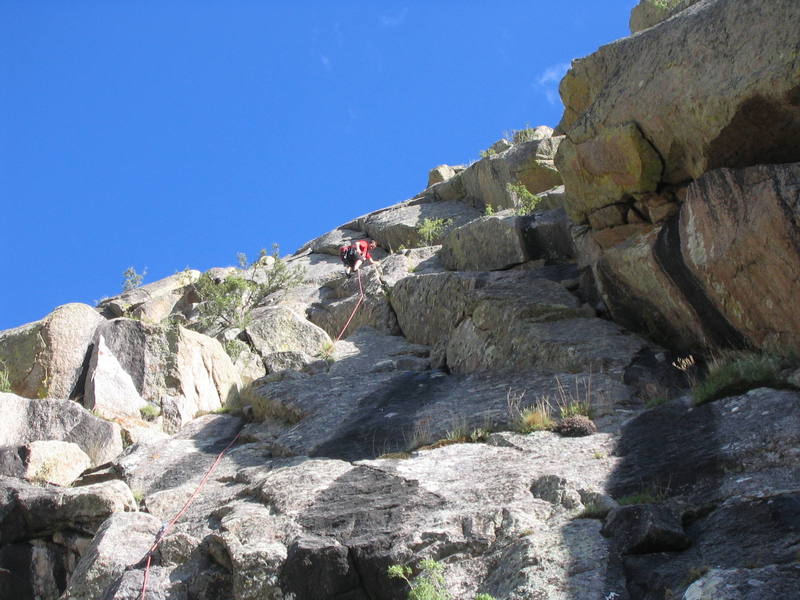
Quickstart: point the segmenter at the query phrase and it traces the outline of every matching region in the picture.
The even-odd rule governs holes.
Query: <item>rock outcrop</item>
[[[433,169],[426,190],[404,202],[363,215],[307,243],[290,258],[265,257],[264,268],[289,268],[297,281],[236,309],[236,319],[201,320],[193,273],[180,274],[89,307],[68,304],[39,322],[0,333],[0,358],[15,391],[29,397],[58,390],[58,401],[0,394],[0,596],[24,600],[133,600],[145,595],[170,600],[400,600],[409,596],[409,582],[389,577],[389,566],[408,566],[412,586],[421,583],[421,560],[436,560],[452,598],[624,600],[789,598],[796,592],[800,504],[800,367],[790,351],[800,349],[800,322],[792,310],[800,273],[798,39],[800,13],[794,0],[686,0],[637,6],[630,23],[640,32],[574,62],[560,89],[567,108],[558,130],[526,129],[496,143],[474,165]],[[713,377],[732,377],[698,405],[689,389],[706,375],[708,359],[744,347],[771,349],[734,374],[718,368]],[[338,247],[369,236],[383,246],[355,278],[344,276]],[[212,283],[233,274],[255,282],[264,269],[211,269]],[[762,362],[776,372],[761,378]]]
[[[90,306],[74,303],[60,306],[43,320],[6,331],[0,332],[0,365],[7,372],[12,391],[22,396],[30,398],[73,398],[79,393],[83,369],[88,358],[89,347],[96,328],[104,320]]]

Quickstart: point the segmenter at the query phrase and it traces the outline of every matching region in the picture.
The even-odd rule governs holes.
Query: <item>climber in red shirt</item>
[[[377,247],[377,243],[373,240],[359,240],[349,246],[342,246],[340,249],[340,257],[346,268],[345,272],[348,278],[352,275],[352,273],[358,271],[364,260],[368,260],[372,264],[376,263],[369,252]]]

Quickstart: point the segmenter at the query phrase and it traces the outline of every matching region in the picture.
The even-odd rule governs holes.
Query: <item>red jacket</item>
[[[364,240],[359,240],[353,244],[356,248],[361,256],[365,259],[373,259],[369,251],[369,243]]]

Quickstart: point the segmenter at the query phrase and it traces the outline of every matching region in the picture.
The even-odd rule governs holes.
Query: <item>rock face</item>
[[[760,163],[783,163],[800,161],[800,149],[795,141],[800,130],[800,110],[797,99],[800,77],[796,65],[800,19],[794,0],[780,0],[776,2],[708,0],[690,6],[664,23],[605,46],[588,57],[576,60],[560,85],[565,112],[558,129],[566,134],[555,160],[567,189],[570,217],[583,222],[591,211],[652,189],[655,184],[678,184],[719,167],[738,168]]]
[[[199,271],[188,269],[184,271],[155,282],[135,288],[115,297],[104,300],[98,304],[98,308],[107,318],[132,317],[151,323],[158,323],[165,319],[175,312],[183,312],[189,309],[192,302],[198,301],[193,295],[191,286],[201,275]]]
[[[451,178],[430,188],[436,198],[445,201],[457,200],[473,205],[483,212],[488,205],[497,210],[514,207],[516,203],[514,196],[508,189],[508,185],[524,185],[531,194],[538,194],[561,184],[562,180],[554,164],[554,157],[563,137],[557,136],[549,136],[516,144],[498,154],[484,158],[465,169]]]
[[[89,387],[87,399],[113,415],[136,415],[141,407],[141,400],[158,407],[165,416],[165,428],[174,430],[202,411],[213,411],[230,402],[235,402],[240,379],[230,359],[218,341],[196,332],[180,327],[164,327],[122,318],[106,322],[97,329],[97,341],[91,363],[94,367],[88,374]],[[108,356],[101,355],[100,337],[105,341],[102,347]]]
[[[37,441],[54,440],[75,443],[88,455],[95,466],[111,461],[123,451],[119,426],[94,416],[75,402],[59,400],[33,400],[10,394],[0,393],[0,407],[2,407],[3,419],[0,423],[0,447],[17,448]]]
[[[636,235],[604,251],[595,264],[597,281],[612,315],[620,322],[684,349],[701,346],[800,347],[799,328],[794,315],[780,299],[796,293],[794,272],[800,267],[800,229],[797,224],[798,208],[793,196],[800,179],[800,163],[785,165],[766,165],[737,170],[722,169],[711,172],[689,185],[680,212],[662,226]]]
[[[217,340],[183,327],[147,322],[180,312],[188,327],[198,327],[190,291],[179,279],[159,282],[103,303],[106,317],[137,312],[139,319],[89,317],[80,327],[58,327],[56,316],[0,335],[15,389],[46,390],[57,370],[60,388],[123,425],[129,445],[123,454],[118,429],[67,400],[32,400],[0,393],[0,598],[138,600],[146,576],[149,597],[167,600],[400,600],[409,596],[408,585],[386,572],[391,565],[407,565],[417,583],[422,559],[437,560],[452,598],[624,600],[785,598],[796,596],[800,531],[800,371],[796,360],[774,379],[788,389],[759,388],[696,406],[671,351],[745,347],[800,350],[800,322],[792,310],[799,274],[798,31],[796,0],[686,0],[635,10],[641,32],[576,62],[561,86],[567,109],[556,136],[549,128],[526,130],[493,145],[484,159],[462,169],[436,168],[420,195],[346,223],[306,244],[285,263],[305,269],[301,284],[266,296],[242,318],[248,325],[215,331]],[[371,236],[384,246],[358,277],[346,279],[337,254],[340,245]],[[531,215],[511,213],[523,191],[544,196]],[[51,478],[52,447],[71,464],[74,472]],[[146,428],[139,418],[157,410],[166,433]],[[238,370],[251,380],[237,402]],[[225,406],[242,414],[201,414]]]
[[[60,306],[43,320],[13,329],[0,332],[0,360],[9,377],[12,390],[19,395],[31,398],[53,397],[60,398],[70,398],[77,394],[82,386],[81,378],[94,331],[103,319],[88,305],[74,303]]]
[[[671,0],[661,3],[654,2],[651,0],[641,0],[639,4],[632,9],[630,17],[629,25],[631,33],[636,33],[653,26],[674,15],[691,5],[696,3],[700,0]]]

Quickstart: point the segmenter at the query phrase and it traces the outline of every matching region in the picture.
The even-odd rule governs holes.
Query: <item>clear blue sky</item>
[[[285,253],[357,216],[403,200],[423,189],[432,166],[469,162],[507,130],[559,122],[562,110],[556,87],[570,61],[627,34],[629,13],[638,0],[411,1],[345,0],[306,1],[102,0],[0,0],[0,299],[0,330],[40,319],[62,303],[95,301],[119,293],[124,269],[148,270],[147,283],[188,267],[200,269],[234,264],[237,251],[253,256],[276,241]]]

